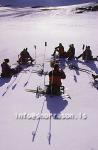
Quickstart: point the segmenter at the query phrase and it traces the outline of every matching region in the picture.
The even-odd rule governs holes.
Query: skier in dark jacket
[[[82,59],[86,61],[87,60],[93,60],[92,52],[90,48],[90,46],[86,46],[86,48],[84,52],[76,58],[79,59],[81,56],[82,58]]]
[[[27,64],[30,60],[31,65],[34,60],[30,55],[28,51],[27,52],[27,48],[26,48],[24,49],[23,50],[20,54],[20,57],[18,61],[19,64]]]
[[[69,48],[66,54],[66,59],[67,57],[69,61],[70,60],[74,58],[75,56],[75,51],[74,44],[70,44],[72,45],[69,45]]]
[[[57,64],[55,64],[54,67],[53,71],[50,71],[49,74],[49,84],[48,93],[51,93],[55,95],[60,95],[60,88],[62,84],[61,79],[65,79],[66,77],[65,73],[63,72],[64,71],[59,69],[59,65]]]
[[[23,69],[19,66],[18,66],[15,68],[11,68],[8,63],[9,63],[9,59],[4,59],[4,61],[1,65],[2,70],[1,77],[11,77],[11,76],[16,74],[22,70]]]
[[[64,45],[63,47],[62,43],[59,43],[59,46],[57,48],[56,46],[53,54],[54,57],[57,51],[59,55],[59,57],[63,58],[62,57],[64,58],[66,53],[64,50]]]

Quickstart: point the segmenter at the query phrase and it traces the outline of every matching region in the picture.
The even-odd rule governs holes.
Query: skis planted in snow
[[[48,90],[44,89],[43,89],[39,87],[36,88],[38,89],[25,89],[26,92],[30,92],[35,93],[38,98],[40,97],[38,96],[45,95],[50,95],[52,94],[48,94],[46,91]],[[71,99],[71,96],[65,92],[62,93],[61,91],[61,96],[62,94],[67,98]],[[51,95],[54,96],[60,96],[60,95]]]

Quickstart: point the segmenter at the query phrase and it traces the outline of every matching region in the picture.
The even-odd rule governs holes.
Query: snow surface
[[[35,89],[39,84],[42,88],[44,85],[44,76],[40,76],[35,73],[29,74],[33,70],[40,70],[43,63],[45,48],[44,43],[47,42],[45,57],[45,71],[50,71],[51,69],[49,62],[55,46],[57,46],[61,41],[67,51],[69,44],[74,43],[76,50],[76,57],[82,52],[82,44],[90,45],[94,56],[98,56],[98,36],[98,12],[92,12],[80,14],[73,14],[71,10],[71,6],[69,7],[53,7],[46,10],[41,9],[25,8],[17,8],[17,9],[6,7],[0,7],[0,62],[1,64],[4,58],[10,58],[10,63],[14,67],[17,60],[17,57],[23,48],[27,47],[32,57],[35,57],[35,52],[34,45],[38,46],[36,50],[37,56],[37,66],[25,68],[26,72],[21,72],[19,75],[8,80],[8,79],[4,80],[0,78],[0,149],[3,150],[28,150],[26,149],[33,150],[31,149],[38,150],[44,149],[51,150],[60,150],[58,149],[67,150],[98,150],[98,106],[98,90],[92,86],[91,82],[93,82],[92,75],[85,72],[71,70],[67,67],[65,67],[66,63],[61,64],[62,69],[63,68],[66,75],[66,79],[62,81],[63,85],[66,87],[66,91],[72,98],[70,101],[66,96],[60,97],[49,97],[46,99],[43,95],[38,100],[35,94],[26,92],[25,89]],[[41,112],[44,114],[55,114],[71,114],[75,115],[76,119],[59,119],[55,118],[35,120],[31,119],[26,119],[20,120],[15,118],[18,113],[39,113]],[[82,60],[78,62],[74,62],[75,64],[84,69],[87,69],[95,74],[98,73],[98,62],[84,63]],[[37,129],[34,141],[32,141],[32,133]],[[79,118],[80,113],[84,114],[84,118],[80,119]],[[45,78],[45,83],[48,84],[48,75]],[[49,138],[50,132],[51,133],[50,140]],[[84,119],[86,115],[87,119]],[[27,80],[28,84],[26,85]]]

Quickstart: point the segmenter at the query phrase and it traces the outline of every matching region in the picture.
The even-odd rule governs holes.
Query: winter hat
[[[54,65],[54,69],[56,69],[60,67],[58,66],[60,65],[56,64]]]
[[[9,61],[8,57],[7,59],[4,59],[4,60],[7,64]]]

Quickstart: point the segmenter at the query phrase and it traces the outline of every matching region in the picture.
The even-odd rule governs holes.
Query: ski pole
[[[48,138],[48,142],[50,146],[51,143],[51,115],[50,113],[49,124],[49,129]]]
[[[43,65],[43,70],[44,68],[45,58],[46,48],[47,46],[47,42],[45,42],[45,47],[44,54]]]
[[[84,51],[85,45],[83,43],[83,47],[82,48],[84,53],[85,49]],[[87,60],[87,52],[86,50],[85,56],[86,54],[86,62]],[[86,48],[87,50],[87,45],[86,44]]]
[[[53,67],[52,69],[52,74],[51,85],[51,97],[53,93],[53,85],[52,87],[53,81]]]
[[[45,63],[45,56],[47,44],[47,42],[45,42],[45,49],[44,54],[43,67],[43,73],[45,70],[45,65],[44,67]],[[45,86],[45,74],[44,76],[44,88]]]
[[[34,45],[35,51],[35,65],[36,63],[36,45]]]
[[[83,47],[82,48],[84,52],[85,45],[83,43]]]
[[[84,53],[85,50],[84,49],[85,48],[85,44],[83,44],[82,49],[84,54]],[[86,60],[87,60],[87,52],[86,52]],[[82,59],[84,56],[82,56]],[[83,54],[83,55],[85,55]]]
[[[53,82],[54,76],[53,78],[54,74],[53,76],[53,67],[55,66],[56,62],[56,56],[54,56],[54,63],[52,69],[52,73],[51,86],[51,97],[53,94],[53,84],[52,86]]]

